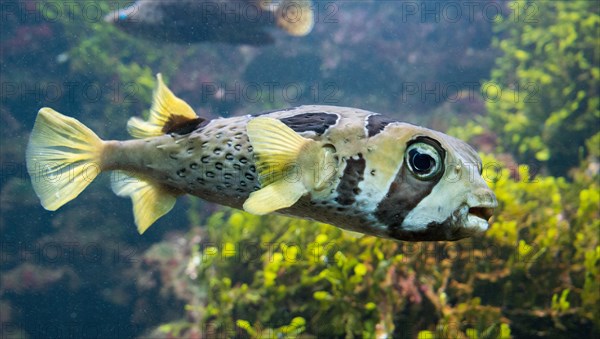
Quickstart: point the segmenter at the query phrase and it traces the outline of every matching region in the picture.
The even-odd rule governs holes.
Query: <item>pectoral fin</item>
[[[302,137],[282,122],[276,119],[264,117],[259,117],[250,121],[247,126],[247,130],[248,136],[257,157],[257,168],[261,184],[265,186],[281,179],[298,165],[299,158],[302,152],[305,152],[308,147],[313,141]]]
[[[259,175],[259,180],[262,186],[260,190],[253,192],[244,204],[244,209],[251,213],[262,215],[284,208],[292,206],[299,199],[308,192],[301,175],[300,166],[300,158],[302,154],[309,152],[314,141],[302,137],[279,120],[265,117],[259,117],[250,121],[247,126],[247,132],[257,158],[257,168]]]

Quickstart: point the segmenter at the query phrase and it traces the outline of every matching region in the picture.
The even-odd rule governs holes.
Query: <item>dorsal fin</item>
[[[134,138],[142,138],[158,136],[168,133],[175,132],[183,128],[187,131],[200,124],[204,119],[198,117],[190,106],[183,100],[175,96],[163,82],[160,72],[157,76],[158,85],[154,93],[153,102],[147,122],[137,117],[130,118],[127,125],[128,131]]]

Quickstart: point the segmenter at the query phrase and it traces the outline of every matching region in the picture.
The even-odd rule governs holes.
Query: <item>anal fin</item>
[[[173,207],[176,201],[176,195],[159,186],[144,180],[124,171],[115,171],[111,179],[111,185],[115,194],[124,197],[131,197],[133,204],[133,210],[135,222],[139,233],[142,234],[158,219],[170,211]]]

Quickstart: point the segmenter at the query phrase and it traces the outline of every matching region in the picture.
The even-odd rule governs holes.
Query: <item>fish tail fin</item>
[[[290,35],[299,37],[304,36],[310,33],[314,25],[314,14],[311,1],[309,0],[283,0],[276,8],[275,14],[277,26],[284,30]]]
[[[282,122],[276,119],[264,117],[258,117],[250,121],[247,126],[248,136],[257,156],[257,169],[259,173],[259,179],[263,188],[251,194],[244,204],[244,210],[254,214],[263,215],[284,208],[290,207],[308,192],[301,177],[293,176],[294,166],[298,165],[299,157],[313,141],[302,137]]]
[[[95,179],[102,169],[102,157],[105,143],[92,131],[76,119],[62,115],[50,108],[45,107],[39,111],[30,137],[26,152],[27,169],[32,181],[32,185],[44,208],[53,211],[75,198]]]

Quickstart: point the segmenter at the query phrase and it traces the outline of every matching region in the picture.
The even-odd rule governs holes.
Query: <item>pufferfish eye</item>
[[[440,174],[443,169],[443,157],[442,150],[432,144],[432,142],[427,142],[423,140],[418,140],[407,147],[405,155],[406,163],[410,171],[420,180],[429,180]]]

